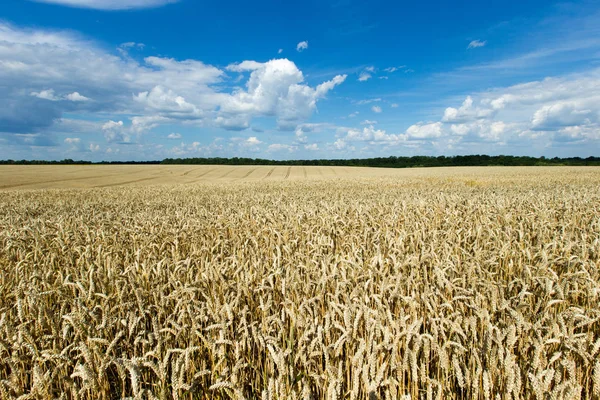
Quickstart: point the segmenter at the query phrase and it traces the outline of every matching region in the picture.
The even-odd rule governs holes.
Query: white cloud
[[[411,133],[394,134],[388,133],[382,129],[376,129],[373,125],[358,129],[340,129],[337,135],[338,139],[332,144],[332,148],[339,151],[343,151],[350,150],[354,151],[356,149],[349,143],[364,143],[362,150],[389,148],[401,146],[408,148],[412,148],[419,147],[423,140],[423,132],[417,132],[415,137],[415,128],[411,129]],[[420,129],[425,130],[430,129],[428,126]]]
[[[301,52],[307,49],[308,49],[308,41],[303,41],[298,43],[296,48],[298,52]]]
[[[452,134],[469,140],[470,141],[478,141],[501,142],[504,140],[504,135],[510,126],[502,121],[485,121],[481,120],[475,122],[459,124],[452,124],[450,127]]]
[[[241,114],[243,115],[218,116],[214,121],[214,124],[218,127],[228,130],[235,131],[241,131],[250,128],[249,116]]]
[[[585,126],[569,126],[562,128],[557,131],[557,139],[565,139],[569,141],[577,141],[588,142],[592,141],[596,142],[600,140],[600,124],[592,124]]]
[[[278,51],[278,54],[282,54],[283,53],[283,49],[280,48]]]
[[[123,121],[115,121],[111,120],[105,123],[102,127],[102,132],[107,142],[112,143],[134,143],[139,137],[139,136],[156,127],[166,120],[164,117],[156,116],[131,117],[131,124],[127,127]]]
[[[382,112],[382,108],[379,106],[373,106],[372,105],[371,110],[376,113],[380,113]]]
[[[386,80],[390,79],[389,78],[388,76],[380,76],[379,79]]]
[[[338,150],[343,150],[347,148],[347,144],[345,140],[341,139],[337,139],[334,143],[333,146]]]
[[[317,86],[316,90],[316,94],[319,98],[324,96],[331,90],[336,86],[337,86],[344,82],[347,76],[345,75],[336,75],[332,80],[328,81],[325,82]]]
[[[65,143],[70,144],[76,144],[80,143],[81,139],[79,138],[65,138],[64,141]]]
[[[251,68],[252,72],[246,85],[246,90],[239,90],[230,96],[223,97],[220,111],[224,118],[230,115],[245,116],[272,116],[276,117],[279,127],[283,129],[293,129],[302,121],[308,119],[315,109],[317,101],[323,98],[327,93],[346,79],[346,75],[339,75],[330,80],[319,85],[314,89],[304,84],[304,76],[294,63],[286,59],[277,59],[262,63],[256,63],[252,62],[239,64],[236,68]]]
[[[365,81],[369,80],[372,76],[369,72],[363,71],[359,76],[358,81],[364,82]]]
[[[360,130],[356,129],[349,129],[344,137],[344,141],[362,141],[374,143],[380,143],[384,142],[388,144],[397,144],[406,140],[406,135],[387,134],[385,130],[376,129],[371,125]]]
[[[396,103],[392,103],[391,106],[391,108],[397,108],[400,106]]]
[[[484,125],[494,122],[502,122],[509,126],[512,133],[518,137],[538,137],[538,132],[548,132],[548,139],[556,138],[562,141],[572,138],[586,139],[591,140],[590,132],[597,128],[600,121],[600,68],[584,74],[575,74],[560,78],[549,78],[494,90],[479,94],[479,107],[473,107],[474,100],[465,108],[465,102],[458,112],[471,118],[462,118],[463,122],[478,121]],[[577,136],[581,133],[585,135]]]
[[[236,64],[231,64],[226,67],[227,71],[240,72],[253,71],[258,69],[262,67],[264,64],[259,62],[253,61],[243,61],[243,62]]]
[[[102,126],[102,131],[107,142],[112,143],[131,143],[131,136],[128,131],[124,126],[123,121],[114,121],[110,120]]]
[[[527,148],[537,143],[545,148],[563,146],[565,142],[575,142],[581,144],[587,144],[590,149],[597,147],[600,134],[600,68],[583,74],[574,74],[560,78],[549,78],[503,88],[499,88],[468,96],[459,108],[450,107],[446,108],[440,122],[414,125],[407,130],[407,134],[414,138],[429,138],[445,140],[452,145],[486,143],[492,143],[503,146],[509,144]]]
[[[374,125],[378,123],[377,121],[369,120],[365,120],[360,123],[363,125]]]
[[[56,101],[60,100],[55,94],[53,89],[49,89],[47,90],[43,90],[39,92],[31,92],[31,96],[38,97],[36,98],[52,101]]]
[[[167,138],[171,140],[177,140],[182,138],[182,135],[178,133],[172,133],[168,135]]]
[[[357,111],[355,112],[354,112],[348,115],[349,118],[353,118],[359,115],[359,112]]]
[[[31,92],[30,95],[37,98],[45,100],[54,101],[66,100],[74,102],[80,102],[89,101],[90,99],[86,97],[81,95],[77,92],[71,93],[63,97],[56,95],[54,89],[50,89],[46,90],[43,90],[39,92]]]
[[[176,94],[170,89],[166,89],[159,85],[154,87],[150,92],[147,91],[139,93],[134,99],[145,106],[145,108],[154,112],[158,112],[162,115],[172,117],[186,117],[188,118],[199,117],[203,114],[196,106],[190,103],[186,102],[185,98]]]
[[[483,47],[486,45],[487,41],[475,40],[474,40],[470,42],[467,48],[470,49],[476,48]]]
[[[149,56],[139,62],[132,58],[107,52],[104,48],[71,32],[22,29],[0,22],[0,85],[3,89],[0,98],[0,131],[13,134],[45,132],[66,112],[91,115],[132,115],[128,134],[136,134],[164,123],[186,123],[206,127],[214,126],[234,130],[246,129],[255,117],[274,117],[281,129],[291,129],[308,119],[317,108],[317,102],[325,98],[330,91],[346,79],[346,75],[338,75],[331,80],[312,87],[305,83],[303,74],[294,63],[286,59],[271,60],[265,63],[246,61],[228,66],[227,71],[250,72],[249,77],[239,76],[247,80],[243,88],[231,88],[237,77],[231,79],[223,70],[196,60],[178,60]],[[109,134],[109,140],[128,139]],[[94,101],[81,94],[94,93]],[[126,43],[123,48],[135,47],[139,44]]]
[[[300,127],[298,127],[295,132],[296,140],[299,143],[305,143],[309,140],[308,139],[305,134],[304,130]]]
[[[596,104],[592,104],[585,101],[558,101],[551,104],[543,106],[536,111],[532,118],[532,129],[539,130],[556,130],[563,127],[582,126],[594,124],[600,122],[600,108]]]
[[[365,70],[365,71],[373,73],[377,70],[376,69],[374,66],[368,66],[370,67],[366,67]]]
[[[154,115],[150,115],[148,116],[137,116],[131,118],[131,124],[130,129],[132,133],[139,135],[148,131],[164,123],[171,121],[170,119],[162,116]]]
[[[79,8],[87,8],[103,10],[120,10],[135,9],[159,7],[168,4],[177,2],[179,0],[32,0],[39,2],[48,3]]]
[[[89,98],[82,95],[77,92],[73,92],[73,93],[67,95],[65,98],[70,101],[77,102],[83,102],[91,100]]]
[[[427,139],[438,138],[442,136],[442,123],[438,122],[434,123],[426,123],[428,124],[419,123],[412,125],[406,130],[406,134],[413,139]]]
[[[104,124],[102,127],[103,130],[109,130],[119,128],[119,129],[123,127],[124,126],[123,121],[117,121],[119,122],[113,121],[111,120]]]
[[[93,152],[98,152],[100,150],[100,146],[98,144],[90,143],[89,148],[90,151]]]
[[[257,137],[250,137],[245,141],[246,145],[251,146],[256,146],[262,143],[262,141],[258,140]]]
[[[307,150],[314,151],[320,150],[319,149],[318,144],[314,143],[312,144],[308,144],[303,147]]]
[[[471,96],[467,96],[460,108],[456,109],[457,108],[449,107],[445,109],[444,115],[442,119],[443,122],[463,122],[472,120],[489,118],[493,115],[494,111],[487,108],[483,108],[473,107],[473,100]]]

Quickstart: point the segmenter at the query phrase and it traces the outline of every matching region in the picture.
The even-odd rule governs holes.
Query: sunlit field
[[[75,399],[600,399],[600,168],[551,167],[411,169],[399,170],[335,167],[131,166],[0,166],[0,399]]]

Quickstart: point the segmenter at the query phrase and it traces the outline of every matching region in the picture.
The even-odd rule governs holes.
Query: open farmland
[[[122,398],[199,399],[600,399],[600,168],[463,168],[394,170],[315,167],[139,166],[0,166],[0,398],[118,399]]]
[[[135,186],[209,183],[240,182],[245,181],[256,182],[310,180],[341,178],[401,176],[411,176],[416,172],[421,175],[424,170],[400,170],[373,168],[313,166],[237,166],[215,165],[102,165],[76,166],[53,165],[51,166],[0,166],[0,189],[88,188],[93,188],[130,185]]]

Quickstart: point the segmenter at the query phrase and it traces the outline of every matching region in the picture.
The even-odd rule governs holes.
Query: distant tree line
[[[80,160],[65,159],[58,161],[36,160],[0,160],[0,165],[81,165],[104,164],[114,164],[118,165],[133,164],[161,164],[161,161],[107,161],[95,162]]]
[[[465,156],[446,156],[432,157],[428,156],[396,157],[397,156],[359,159],[328,159],[306,160],[275,160],[244,158],[196,158],[174,159],[169,158],[162,161],[162,164],[227,165],[292,165],[315,166],[350,166],[373,167],[401,168],[422,167],[467,166],[531,166],[558,165],[581,166],[600,166],[600,157],[594,157],[582,158],[578,157],[566,158],[554,158],[519,156],[508,156],[469,155]]]
[[[130,164],[158,164],[181,165],[275,165],[288,166],[292,165],[307,166],[347,166],[401,168],[459,166],[549,166],[553,165],[574,166],[600,166],[600,157],[586,157],[555,158],[519,156],[508,156],[469,155],[465,156],[441,156],[437,157],[425,156],[401,157],[396,156],[358,159],[279,160],[258,159],[237,157],[229,158],[168,158],[162,161],[110,161],[95,162],[80,160],[65,159],[60,161],[28,160],[0,160],[0,164],[9,165],[72,165],[113,164],[119,165]]]

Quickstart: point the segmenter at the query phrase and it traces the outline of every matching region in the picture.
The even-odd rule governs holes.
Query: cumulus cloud
[[[478,48],[480,47],[484,47],[487,43],[487,41],[475,40],[474,40],[470,42],[467,48],[470,49]]]
[[[297,44],[296,48],[298,52],[301,52],[307,49],[308,49],[308,41],[302,41]]]
[[[558,101],[551,104],[542,106],[534,114],[531,121],[533,130],[556,130],[564,127],[583,126],[594,124],[599,122],[600,107],[590,104],[586,104],[586,101]]]
[[[114,121],[110,120],[102,126],[102,131],[107,142],[112,143],[131,143],[131,136],[129,132],[125,128],[123,121]]]
[[[246,139],[245,144],[249,146],[256,146],[262,143],[262,141],[258,140],[257,137],[248,137],[250,138]]]
[[[345,81],[347,75],[338,75],[331,80],[323,83],[314,88],[304,84],[304,76],[294,63],[286,59],[277,59],[262,63],[249,62],[240,64],[234,68],[242,68],[252,70],[246,86],[246,90],[241,89],[228,96],[223,98],[220,111],[225,119],[228,115],[247,116],[276,116],[279,127],[283,129],[292,129],[311,115],[316,108],[317,100],[324,98],[326,94],[336,86]]]
[[[202,113],[196,106],[186,101],[184,97],[180,96],[175,93],[171,89],[167,89],[159,85],[154,87],[151,91],[140,92],[134,99],[145,106],[145,108],[154,112],[158,112],[162,115],[176,118],[177,117],[186,117],[188,118],[201,117]]]
[[[88,8],[102,10],[125,10],[132,9],[153,8],[176,2],[179,0],[31,0],[38,2],[54,4],[78,8]]]
[[[214,120],[214,124],[218,127],[228,130],[233,131],[242,131],[248,129],[250,126],[250,116],[242,114],[240,115],[219,116]]]
[[[445,138],[454,144],[483,142],[499,144],[517,143],[521,146],[531,145],[536,140],[545,140],[545,146],[561,145],[565,142],[587,143],[596,147],[600,132],[600,68],[581,74],[575,74],[558,78],[549,78],[503,88],[499,88],[467,96],[459,108],[451,107],[446,108],[440,122],[425,125],[417,124],[410,127],[406,133],[414,137]]]
[[[337,135],[338,139],[331,144],[331,148],[338,151],[355,150],[351,143],[362,143],[362,149],[367,150],[403,147],[404,148],[418,148],[427,143],[432,143],[444,136],[442,124],[438,123],[421,123],[411,126],[403,133],[389,133],[383,129],[377,129],[372,125],[359,129],[352,128],[346,129],[339,129]]]
[[[83,102],[91,100],[89,98],[82,95],[77,92],[74,92],[69,94],[66,97],[67,100],[75,102]]]
[[[228,147],[237,153],[242,152],[251,152],[255,153],[260,151],[260,145],[264,143],[256,137],[251,137],[246,138],[242,137],[234,137],[229,139],[229,143]]]
[[[122,121],[116,121],[110,120],[102,125],[102,132],[107,142],[112,143],[130,144],[135,143],[139,138],[139,136],[156,127],[162,122],[164,122],[165,118],[158,116],[149,116],[139,117],[131,117],[131,122],[128,126]]]
[[[47,90],[43,90],[39,92],[31,92],[31,95],[40,99],[52,101],[56,101],[60,100],[55,94],[53,89],[49,89]]]
[[[389,134],[384,130],[376,129],[371,125],[360,130],[356,129],[349,129],[345,137],[344,136],[344,141],[358,141],[375,142],[398,143],[406,140],[406,137],[402,135]]]
[[[131,124],[130,129],[132,133],[139,135],[151,130],[161,124],[173,121],[163,116],[155,115],[150,115],[148,116],[137,116],[131,118]]]
[[[471,96],[467,96],[460,108],[456,108],[450,107],[446,108],[444,115],[442,119],[443,122],[462,122],[479,119],[489,118],[494,112],[494,111],[488,108],[483,108],[473,107],[473,100]]]
[[[372,105],[371,110],[376,113],[380,113],[382,112],[382,108],[379,106],[373,106]]]
[[[81,139],[79,138],[65,138],[64,141],[65,143],[70,144],[76,144],[80,143]]]
[[[337,150],[345,150],[348,146],[345,140],[341,139],[337,139],[333,144],[334,148]]]
[[[347,78],[344,74],[312,87],[305,83],[303,74],[293,62],[286,59],[277,59],[266,62],[246,61],[228,66],[225,71],[197,60],[180,60],[149,56],[140,61],[115,53],[108,52],[102,47],[72,32],[24,29],[0,22],[0,84],[2,91],[0,98],[0,132],[11,134],[35,134],[47,131],[59,121],[64,113],[77,113],[81,115],[130,115],[131,124],[108,127],[101,131],[109,142],[131,142],[138,135],[161,124],[170,123],[194,124],[205,127],[213,126],[231,130],[249,129],[253,117],[274,117],[281,129],[291,129],[308,119],[317,108],[317,103],[325,98],[327,94]],[[235,81],[227,75],[227,71],[240,72],[240,77],[246,81],[243,87],[230,88]],[[139,47],[137,43],[125,43],[123,48]]]
[[[230,64],[225,68],[229,71],[238,72],[242,72],[253,71],[262,67],[263,63],[258,62],[254,61],[243,61],[243,62],[235,64]]]
[[[450,127],[451,134],[461,137],[461,140],[474,141],[486,141],[498,143],[503,142],[504,136],[510,126],[502,121],[485,121],[481,120],[475,122],[459,124],[452,124]]]
[[[318,144],[314,143],[312,144],[308,144],[303,147],[307,150],[314,151],[320,150],[319,149]]]
[[[177,140],[182,138],[182,135],[178,133],[172,133],[168,135],[167,138],[171,140]]]
[[[80,102],[89,101],[90,99],[76,92],[71,93],[64,96],[57,96],[52,88],[47,90],[43,90],[38,92],[31,92],[30,95],[37,98],[45,100],[54,101],[66,100],[74,102]]]
[[[369,80],[372,76],[369,72],[363,71],[359,76],[358,81],[364,82],[365,81]]]
[[[438,138],[442,136],[442,123],[438,122],[434,123],[420,123],[412,125],[406,130],[406,134],[413,139],[427,139]]]

